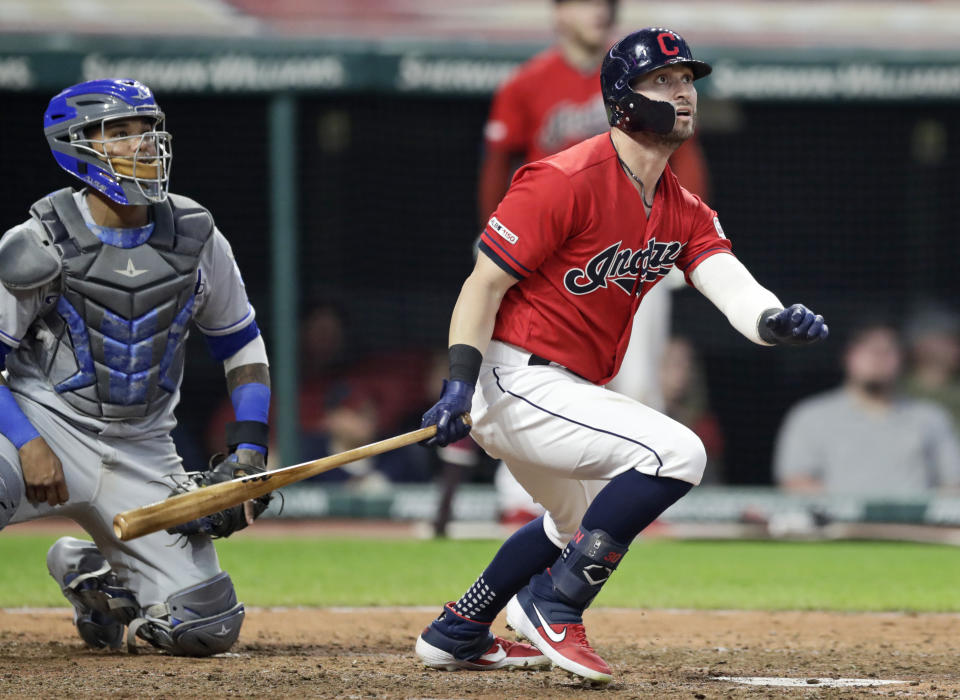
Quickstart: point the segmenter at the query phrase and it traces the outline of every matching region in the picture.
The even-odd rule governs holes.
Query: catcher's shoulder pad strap
[[[197,202],[185,196],[171,193],[165,202],[156,206],[154,215],[160,225],[162,219],[169,217],[173,226],[169,227],[158,225],[157,229],[170,230],[175,230],[177,237],[176,244],[177,252],[183,253],[198,254],[214,231],[214,220],[209,211]]]
[[[30,209],[31,216],[42,225],[54,244],[61,245],[68,244],[73,253],[99,248],[101,244],[99,240],[87,226],[74,198],[75,191],[71,188],[63,188],[43,197],[32,205]]]
[[[11,291],[34,289],[46,285],[59,277],[62,270],[62,264],[56,248],[44,230],[38,230],[28,222],[8,230],[0,240],[0,282]]]

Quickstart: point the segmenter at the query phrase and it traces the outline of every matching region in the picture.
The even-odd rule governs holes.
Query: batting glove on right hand
[[[766,317],[763,321],[763,331],[764,340],[780,344],[795,345],[804,345],[813,343],[827,338],[830,330],[821,315],[816,315],[802,304],[794,304],[789,307]]]
[[[423,442],[424,446],[446,446],[462,439],[468,435],[471,429],[470,425],[460,418],[471,409],[474,386],[459,380],[444,380],[441,397],[438,402],[424,414],[421,424],[421,428],[437,425],[437,432],[435,436]]]

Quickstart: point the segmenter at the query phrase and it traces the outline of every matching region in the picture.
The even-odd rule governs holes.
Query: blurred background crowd
[[[670,161],[681,182],[716,209],[736,253],[764,284],[785,299],[801,299],[829,319],[831,340],[804,352],[772,352],[747,343],[684,280],[663,282],[635,322],[645,350],[627,361],[618,387],[690,426],[708,447],[707,484],[776,485],[795,493],[923,493],[960,488],[960,284],[955,204],[960,194],[960,4],[952,2],[642,2],[638,0],[353,0],[172,0],[160,4],[23,0],[0,4],[0,180],[3,229],[20,222],[37,196],[66,185],[44,143],[40,118],[48,98],[70,82],[101,77],[133,77],[153,86],[175,139],[172,188],[207,205],[234,248],[272,356],[294,362],[277,420],[296,423],[273,453],[275,461],[304,461],[413,429],[435,398],[446,369],[446,327],[459,286],[473,264],[473,242],[521,163],[553,153],[607,128],[599,95],[598,65],[611,41],[641,26],[666,25],[682,34],[716,72],[701,83],[699,134]],[[498,482],[502,518],[521,521],[536,510],[491,460],[468,441],[440,451],[410,447],[328,473],[320,481],[381,493],[400,483],[438,484],[441,531],[458,484]],[[233,417],[218,366],[193,337],[176,436],[186,463],[199,465],[222,447],[223,424]],[[291,239],[277,236],[278,207],[294,225]],[[276,128],[278,104],[290,110],[292,133]],[[286,254],[295,274],[282,279],[275,261]],[[293,146],[286,160],[278,159],[278,141]]]

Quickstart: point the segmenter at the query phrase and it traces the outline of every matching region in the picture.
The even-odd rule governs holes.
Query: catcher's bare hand
[[[240,465],[250,465],[259,468],[260,470],[265,469],[265,458],[263,454],[255,450],[245,449],[238,449],[236,452],[237,458]],[[253,524],[257,515],[255,512],[255,501],[249,500],[243,504],[244,516],[248,526]],[[238,476],[242,471],[242,466],[237,471]]]
[[[36,504],[46,502],[50,507],[67,502],[69,495],[60,461],[42,437],[37,437],[23,445],[19,450],[19,457],[25,485],[25,495],[29,502]]]

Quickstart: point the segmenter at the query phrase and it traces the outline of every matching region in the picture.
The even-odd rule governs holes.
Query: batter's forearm
[[[461,344],[472,346],[484,354],[491,339],[500,305],[504,295],[514,282],[482,254],[474,271],[466,280],[461,290],[452,315],[448,339],[450,346]]]
[[[718,254],[707,259],[696,268],[690,277],[694,286],[709,299],[727,318],[733,327],[750,340],[761,345],[772,344],[761,337],[759,325],[764,312],[773,309],[779,310],[784,307],[776,296],[757,282],[742,263],[733,256],[726,254]]]
[[[448,340],[450,346],[461,344],[469,345],[484,353],[491,339],[502,295],[497,295],[492,291],[468,278],[463,287],[452,314]]]
[[[505,272],[482,252],[478,257],[474,269],[463,285],[452,315],[449,333],[450,363],[450,379],[460,381],[472,387],[476,382],[483,356],[492,337],[501,302],[507,291],[517,280]]]

